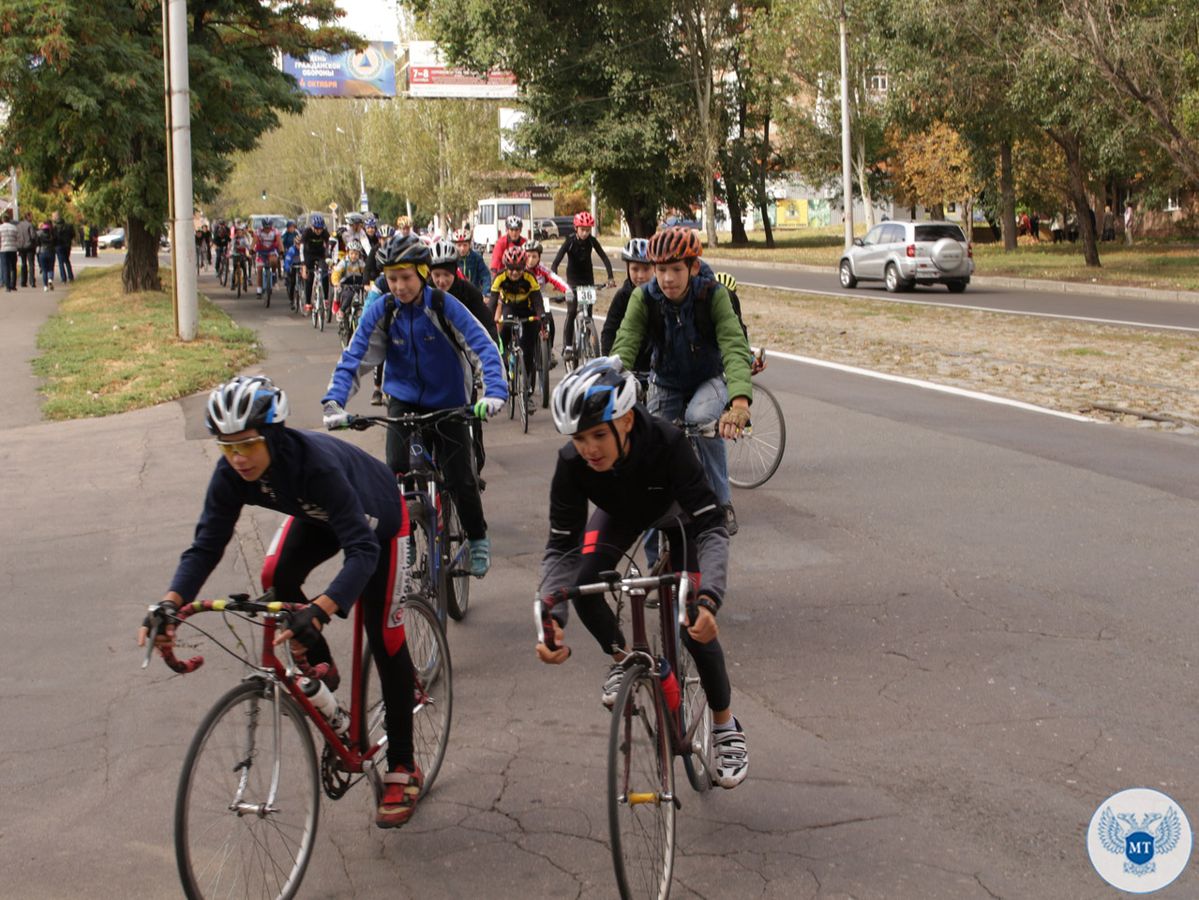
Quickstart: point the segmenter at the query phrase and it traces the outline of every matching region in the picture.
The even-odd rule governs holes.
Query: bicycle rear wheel
[[[608,752],[608,805],[611,848],[617,884],[622,898],[667,898],[670,892],[675,848],[675,813],[673,770],[668,724],[656,678],[645,665],[637,664],[626,671],[613,711]]]
[[[445,579],[446,608],[449,616],[456,621],[464,620],[469,607],[470,597],[469,553],[466,548],[468,544],[453,497],[449,492],[442,492],[441,501],[443,528],[442,540],[445,552],[442,562]]]
[[[243,266],[239,262],[233,274],[234,288],[237,298],[240,299],[243,290],[245,278]]]
[[[264,307],[269,309],[271,300],[273,285],[273,273],[269,267],[263,267],[263,278],[264,288],[263,292],[264,302]]]
[[[413,713],[413,738],[415,759],[424,776],[422,796],[429,792],[438,774],[446,752],[452,717],[452,671],[447,640],[435,614],[423,601],[410,599],[404,602],[405,638],[412,658],[417,680]],[[363,692],[362,745],[368,749],[386,735],[386,712],[379,683],[377,670],[369,653],[363,657]],[[378,762],[383,772],[387,770],[385,748]]]
[[[175,844],[177,864],[185,894],[190,898],[237,896],[241,897],[288,898],[295,896],[312,853],[319,814],[320,776],[313,742],[304,713],[284,691],[276,699],[275,685],[260,678],[240,683],[217,701],[200,725],[186,755],[176,797],[175,814]],[[275,742],[274,715],[280,713],[279,744]],[[267,806],[278,766],[277,787],[272,804]]]
[[[538,389],[541,395],[541,405],[543,409],[548,408],[550,400],[549,375],[550,367],[550,350],[548,339],[543,338],[538,341]]]
[[[439,621],[444,622],[446,615],[446,600],[443,585],[445,580],[438,577],[438,568],[431,557],[428,524],[428,513],[423,500],[408,500],[408,508],[410,524],[409,547],[409,597],[414,595],[437,613]]]
[[[729,481],[731,485],[747,489],[756,488],[770,479],[780,465],[786,443],[786,427],[781,407],[772,393],[761,384],[753,384],[754,400],[751,410],[751,425],[740,438],[726,440]]]

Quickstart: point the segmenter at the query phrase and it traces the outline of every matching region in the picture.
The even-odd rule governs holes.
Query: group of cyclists
[[[719,279],[704,262],[697,233],[671,226],[623,247],[627,279],[615,296],[604,328],[604,356],[572,369],[553,390],[552,413],[556,429],[568,439],[558,452],[548,498],[550,527],[542,564],[543,638],[535,653],[548,665],[567,661],[568,587],[590,581],[628,552],[647,529],[660,528],[669,544],[673,568],[696,578],[683,643],[692,654],[713,713],[714,783],[728,789],[740,784],[749,769],[744,729],[732,712],[729,679],[719,639],[718,615],[726,598],[730,533],[734,531],[723,438],[736,438],[749,423],[751,353],[728,279]],[[359,600],[366,604],[368,637],[387,700],[388,774],[375,818],[379,827],[398,827],[412,817],[423,781],[412,751],[412,667],[392,593],[398,543],[408,528],[396,482],[408,469],[406,434],[389,428],[385,464],[343,440],[286,427],[289,405],[286,394],[265,376],[239,376],[211,392],[205,421],[220,450],[192,545],[184,552],[158,613],[166,626],[158,640],[168,648],[174,638],[170,610],[193,601],[230,540],[244,505],[276,509],[294,518],[274,582],[279,600],[307,603],[282,638],[299,640],[312,660],[328,654],[321,631]],[[327,429],[347,425],[346,406],[367,373],[374,373],[389,416],[469,407],[480,421],[499,413],[509,396],[498,340],[504,340],[503,315],[539,317],[550,327],[542,295],[545,284],[567,293],[594,280],[590,254],[597,249],[614,287],[613,269],[594,238],[590,213],[575,217],[576,235],[565,243],[548,269],[541,264],[542,246],[523,237],[521,220],[510,217],[488,272],[465,230],[428,245],[405,227],[388,233],[368,218],[355,219],[336,240],[346,249],[337,266],[343,286],[360,278],[373,295],[320,400]],[[469,573],[481,579],[491,567],[491,549],[480,491],[481,449],[467,424],[450,422],[435,433],[437,462],[456,503],[469,547]],[[287,245],[310,303],[314,278],[328,257],[331,241],[321,216],[315,214],[301,233],[266,222],[253,234],[235,221],[227,245],[243,240],[263,268]],[[575,599],[577,617],[614,663],[604,679],[601,700],[612,707],[627,646],[612,610],[599,597]],[[301,588],[310,571],[341,549],[345,561],[328,586],[310,601]],[[672,422],[718,420],[718,435],[697,440],[700,453]],[[568,315],[563,352],[570,351],[572,317]],[[555,275],[563,256],[568,260],[565,283]],[[148,618],[138,638],[144,643],[153,623]],[[645,407],[637,399],[648,388]]]

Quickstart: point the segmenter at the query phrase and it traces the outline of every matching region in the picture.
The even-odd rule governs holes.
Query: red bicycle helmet
[[[574,215],[573,224],[575,228],[593,228],[595,225],[595,220],[589,211],[582,211]]]
[[[508,248],[504,253],[502,259],[503,265],[505,269],[524,269],[527,262],[527,252],[522,246],[514,246]]]
[[[702,245],[698,233],[691,229],[683,226],[672,226],[656,233],[649,239],[648,258],[653,263],[669,263],[698,259],[702,254]]]

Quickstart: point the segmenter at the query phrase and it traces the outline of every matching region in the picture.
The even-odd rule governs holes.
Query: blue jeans
[[[38,259],[39,265],[42,275],[43,288],[53,281],[55,256],[53,249],[44,249],[38,251]]]
[[[669,421],[682,420],[689,423],[705,424],[720,418],[728,403],[728,389],[723,377],[715,377],[700,384],[692,393],[662,386],[651,376],[647,407],[652,414]],[[716,498],[721,505],[727,505],[731,499],[727,466],[727,452],[723,438],[717,436],[696,438],[700,460]]]
[[[70,258],[70,246],[56,246],[56,254],[59,268],[60,278],[60,282],[64,283],[74,280],[73,269]]]
[[[17,260],[17,255],[16,251],[8,251],[4,252],[0,252],[0,280],[2,280],[6,291],[12,291],[16,289]]]

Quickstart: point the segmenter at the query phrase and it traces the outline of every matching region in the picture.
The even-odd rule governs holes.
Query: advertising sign
[[[283,71],[295,77],[301,90],[312,96],[363,98],[390,98],[396,95],[395,44],[391,42],[372,42],[363,50],[333,54],[318,50],[311,53],[307,59],[297,59],[287,55],[283,55]]]
[[[413,98],[457,98],[508,99],[517,97],[517,86],[514,74],[510,72],[494,71],[479,75],[448,66],[434,41],[413,41],[408,44],[407,87],[409,96]]]

